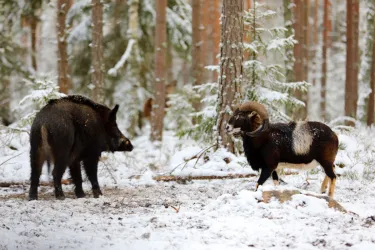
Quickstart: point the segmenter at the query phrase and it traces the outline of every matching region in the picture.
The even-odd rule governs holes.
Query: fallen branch
[[[220,176],[156,176],[152,178],[157,181],[162,181],[167,182],[174,181],[178,182],[182,181],[201,180],[223,179],[231,179],[244,178],[255,177],[258,175],[256,174],[228,174],[230,175]]]
[[[13,159],[24,153],[25,152],[22,152],[18,154],[9,158],[6,160],[0,163],[0,166],[4,164],[12,159]]]
[[[5,188],[13,186],[26,186],[30,185],[30,182],[0,182],[0,188]],[[54,183],[52,182],[40,182],[39,186],[48,186],[53,187],[54,185]],[[68,185],[72,184],[72,181],[70,180],[62,180],[61,183],[63,185]]]

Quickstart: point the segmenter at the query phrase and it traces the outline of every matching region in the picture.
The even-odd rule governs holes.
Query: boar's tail
[[[46,157],[48,172],[48,176],[51,172],[51,166],[52,154],[50,146],[48,142],[48,131],[46,127],[44,126],[42,126],[41,129],[42,147],[43,152],[44,150],[45,159]]]

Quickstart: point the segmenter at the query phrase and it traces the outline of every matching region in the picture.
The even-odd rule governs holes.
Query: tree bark
[[[370,93],[368,102],[367,119],[367,125],[369,126],[373,124],[374,124],[375,108],[375,33],[373,30],[372,33],[373,31],[372,56],[371,68],[370,83],[371,93]]]
[[[36,45],[37,41],[37,31],[38,19],[36,16],[32,16],[30,21],[31,35],[31,49],[32,51],[31,56],[32,66],[35,71],[37,71],[37,61],[36,57],[37,53]]]
[[[329,5],[329,0],[324,0],[324,7],[323,28],[323,35],[322,56],[322,68],[321,89],[321,104],[320,102],[321,115],[323,120],[327,120],[326,105],[326,89],[327,69],[327,63],[326,65],[327,60],[327,56],[328,36],[328,21],[329,23],[328,17],[329,9],[330,3]]]
[[[285,66],[285,75],[287,82],[293,82],[295,81],[294,68],[294,64],[295,60],[294,56],[294,52],[292,48],[286,48],[285,55],[285,62],[284,60]],[[285,37],[289,37],[293,35],[294,33],[293,24],[292,9],[291,0],[283,0],[283,6],[284,10],[283,15],[284,13],[284,19],[285,27],[287,30],[285,34]]]
[[[201,26],[201,0],[192,0],[192,69],[193,83],[194,85],[198,85],[202,83],[203,79],[203,58],[202,54],[203,52],[202,48],[203,46]]]
[[[158,0],[156,3],[156,20],[155,43],[155,79],[154,96],[154,100],[152,108],[151,127],[151,141],[161,141],[162,139],[163,126],[165,103],[166,96],[165,91],[166,67],[166,47],[167,37],[166,16],[167,0]]]
[[[313,75],[312,84],[315,85],[316,83],[317,61],[316,61],[318,42],[318,11],[319,9],[318,0],[315,0],[314,7],[314,14],[313,33],[313,46],[314,46],[312,58],[313,58]]]
[[[219,60],[218,56],[220,52],[220,0],[214,0],[213,12],[212,19],[213,17],[212,25],[212,29],[213,49],[213,65],[217,65],[219,64]],[[213,77],[214,81],[217,81],[218,77],[218,72],[214,71],[213,73]]]
[[[57,61],[58,69],[58,81],[60,92],[67,94],[71,87],[71,82],[69,66],[68,61],[67,47],[66,36],[67,38],[66,29],[66,24],[65,26],[66,19],[66,15],[71,7],[72,1],[70,0],[58,0],[57,5],[57,33],[58,55],[58,63]]]
[[[357,7],[360,3],[356,0],[347,0],[347,29],[346,33],[347,41],[346,67],[345,97],[345,115],[351,117],[356,118],[357,103],[358,97],[358,72],[356,68],[358,63],[358,50],[357,52],[358,44],[358,38],[355,37],[358,36],[358,25],[356,19],[358,18]],[[355,125],[350,123],[349,125]]]
[[[240,100],[240,88],[242,81],[243,68],[242,64],[243,60],[243,34],[244,30],[243,15],[243,10],[244,4],[243,0],[224,0],[222,10],[221,42],[220,69],[219,87],[218,106],[218,118],[217,123],[218,139],[218,144],[223,146],[233,153],[234,151],[234,144],[230,136],[225,133],[225,128],[232,112]]]
[[[305,4],[305,0],[294,0],[295,5],[295,9],[294,14],[295,12],[294,25],[295,37],[298,42],[294,47],[294,58],[295,56],[294,67],[295,81],[305,81],[304,67],[305,61],[305,49],[304,51],[305,43],[304,31],[305,27],[305,20],[304,16],[305,14],[304,7],[307,2]],[[302,120],[306,118],[307,114],[307,95],[296,89],[295,94],[296,98],[302,101],[304,101],[306,106],[299,109],[292,115],[294,119]]]
[[[93,90],[93,100],[103,104],[104,100],[104,60],[103,37],[103,4],[101,0],[92,0],[92,25],[93,23],[92,32],[92,67],[91,72],[92,70],[91,76],[92,84],[94,85]]]

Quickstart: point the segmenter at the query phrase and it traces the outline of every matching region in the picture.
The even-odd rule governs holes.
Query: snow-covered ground
[[[178,139],[166,132],[164,142],[160,145],[151,144],[145,136],[131,140],[136,147],[132,153],[106,154],[100,166],[100,182],[105,196],[98,199],[91,198],[75,199],[72,193],[73,185],[63,186],[68,199],[58,201],[53,198],[53,189],[49,187],[40,187],[40,200],[27,202],[28,185],[0,188],[0,249],[223,249],[375,249],[375,183],[372,178],[374,171],[373,157],[374,147],[368,139],[373,130],[360,130],[340,135],[340,151],[337,162],[346,166],[336,169],[341,175],[337,181],[335,198],[348,212],[344,213],[328,207],[326,200],[304,194],[318,194],[324,174],[320,171],[301,172],[297,175],[286,175],[281,177],[289,184],[274,187],[270,179],[258,192],[253,192],[257,177],[230,180],[192,181],[185,184],[156,182],[151,177],[159,173],[181,175],[220,175],[240,173],[253,173],[243,157],[237,157],[223,151],[204,154],[197,159],[204,148],[190,141]],[[3,146],[0,150],[0,182],[26,182],[29,177],[28,146],[27,135],[12,137],[3,134],[0,138],[2,143],[18,148],[13,150]],[[260,202],[264,190],[297,190],[302,193],[294,195],[291,200],[281,203],[274,198],[268,203]],[[42,177],[45,182],[49,179],[46,170]],[[84,189],[90,194],[90,185],[85,183]]]

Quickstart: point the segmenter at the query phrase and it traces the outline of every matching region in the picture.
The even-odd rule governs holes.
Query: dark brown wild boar
[[[102,193],[100,189],[97,176],[98,162],[100,156],[103,151],[132,151],[133,147],[131,143],[120,131],[116,122],[116,114],[120,105],[116,105],[112,110],[105,106],[94,102],[87,98],[77,95],[71,95],[63,98],[50,100],[46,106],[44,106],[36,116],[31,128],[30,141],[31,182],[29,194],[29,200],[34,200],[38,199],[38,192],[39,180],[44,162],[50,163],[54,163],[53,176],[56,199],[65,199],[61,184],[62,176],[69,165],[71,176],[75,185],[75,193],[78,199],[85,196],[82,187],[81,162],[91,183],[93,194],[95,198],[99,197]]]

